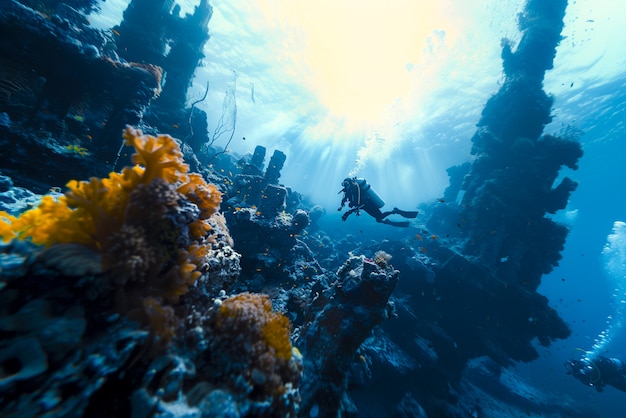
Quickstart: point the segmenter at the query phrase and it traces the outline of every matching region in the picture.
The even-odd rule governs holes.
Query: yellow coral
[[[178,181],[181,177],[181,174],[188,173],[189,166],[183,162],[182,153],[178,145],[170,135],[160,135],[156,137],[148,135],[143,135],[141,131],[128,126],[124,132],[125,145],[134,147],[137,151],[132,157],[133,163],[143,165],[146,169],[142,176],[142,183],[147,184],[157,177],[162,178],[171,183]]]
[[[18,222],[18,218],[10,214],[5,211],[0,211],[0,237],[2,237],[4,242],[8,242],[17,236],[16,229],[19,230]]]
[[[209,185],[197,174],[186,175],[189,166],[183,162],[182,155],[177,143],[168,135],[151,136],[131,127],[127,127],[123,134],[126,144],[135,147],[136,151],[132,158],[136,166],[124,168],[121,173],[111,172],[108,178],[100,179],[94,177],[87,181],[72,180],[67,184],[68,190],[65,195],[56,200],[50,196],[44,196],[39,207],[25,212],[18,218],[11,216],[5,212],[0,212],[0,233],[5,243],[14,238],[23,239],[31,238],[34,243],[47,246],[57,243],[65,243],[72,242],[86,244],[99,249],[106,245],[106,241],[112,232],[119,230],[123,223],[130,193],[141,184],[148,184],[156,178],[161,178],[172,184],[181,183],[178,191],[183,194],[189,194],[188,198],[199,206],[203,215],[202,219],[206,219],[216,212],[220,202],[220,195],[215,185]],[[202,223],[191,226],[196,238],[208,231],[208,227]]]
[[[257,332],[265,345],[273,350],[277,358],[287,361],[291,358],[292,352],[292,348],[289,337],[291,329],[291,324],[288,318],[281,313],[273,311],[271,301],[267,295],[254,294],[245,292],[225,300],[220,307],[218,318],[218,324],[223,326],[226,324],[233,325],[233,320],[237,322],[247,324],[252,332]],[[257,326],[258,330],[252,331]]]
[[[221,200],[219,191],[215,185],[206,183],[202,177],[202,176],[196,173],[191,173],[188,177],[188,181],[179,187],[177,190],[198,206],[201,210],[200,219],[208,219],[217,212]]]
[[[189,169],[175,140],[168,135],[149,136],[129,126],[123,134],[126,145],[133,146],[137,152],[131,158],[136,165],[124,168],[120,173],[111,172],[107,178],[92,178],[88,181],[71,180],[67,185],[68,191],[61,197],[44,196],[40,205],[16,217],[0,211],[0,235],[5,242],[14,239],[31,239],[35,244],[49,246],[56,244],[77,243],[101,253],[103,270],[109,271],[118,286],[141,286],[147,283],[147,293],[174,304],[200,276],[200,269],[210,248],[211,240],[205,239],[210,228],[208,220],[218,211],[221,195],[214,185],[208,185],[199,174],[187,174]],[[200,215],[183,226],[170,215],[176,213],[178,202],[185,199],[199,207]],[[149,307],[155,312],[155,304],[150,302]]]
[[[276,357],[286,361],[290,360],[292,353],[292,348],[289,337],[290,338],[291,324],[288,318],[281,314],[273,313],[261,330],[262,339],[266,345],[272,347],[275,351]]]
[[[35,244],[48,246],[54,243],[89,243],[92,231],[88,220],[84,218],[84,213],[74,211],[67,206],[66,196],[60,196],[57,201],[53,196],[45,195],[38,207],[24,212],[18,217],[12,216],[5,212],[0,212],[0,233],[5,243],[15,238],[22,239],[31,238]]]
[[[183,194],[192,202],[197,205],[200,211],[199,219],[190,225],[190,232],[193,237],[198,239],[204,236],[211,228],[207,220],[217,213],[221,199],[221,194],[215,185],[206,183],[200,174],[192,173],[187,176],[187,181],[178,187],[177,191]]]
[[[244,292],[223,300],[218,310],[210,315],[208,338],[211,352],[208,365],[221,382],[226,381],[229,386],[241,388],[240,380],[245,381],[253,390],[253,395],[248,391],[241,394],[252,396],[258,401],[269,402],[276,406],[282,403],[283,397],[289,386],[295,387],[300,379],[301,358],[292,356],[293,351],[290,341],[291,324],[287,317],[280,313],[273,311],[271,301],[267,295]]]

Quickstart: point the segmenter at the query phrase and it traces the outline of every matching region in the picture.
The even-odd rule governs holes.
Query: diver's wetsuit
[[[591,358],[585,357],[575,360],[568,361],[565,365],[569,373],[585,384],[595,388],[599,392],[603,391],[604,386],[609,385],[621,391],[626,392],[626,365],[619,359],[602,356]]]
[[[405,211],[395,208],[391,211],[381,212],[380,208],[384,207],[384,202],[364,179],[354,177],[354,178],[345,178],[342,184],[343,188],[339,193],[344,193],[339,210],[340,212],[348,201],[350,209],[341,216],[344,222],[351,214],[356,212],[358,216],[361,209],[371,216],[375,218],[377,222],[399,227],[409,227],[409,221],[403,221],[399,222],[386,219],[388,215],[397,214],[406,218],[414,218],[418,215],[418,211]]]

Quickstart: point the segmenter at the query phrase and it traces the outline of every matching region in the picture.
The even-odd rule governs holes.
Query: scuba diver
[[[353,177],[344,179],[342,183],[343,189],[337,193],[344,193],[338,212],[342,210],[348,201],[350,209],[342,215],[342,221],[346,221],[351,214],[356,212],[359,217],[361,209],[370,215],[375,218],[377,222],[398,227],[409,227],[409,221],[392,221],[385,219],[388,215],[397,214],[405,218],[414,218],[418,215],[418,211],[403,211],[394,207],[393,211],[381,212],[380,208],[384,207],[384,202],[365,180],[365,179]]]
[[[619,359],[602,356],[598,356],[592,359],[587,356],[581,358],[567,361],[565,365],[568,374],[572,375],[584,384],[595,388],[599,392],[603,392],[604,386],[609,385],[621,391],[626,392],[626,365]]]

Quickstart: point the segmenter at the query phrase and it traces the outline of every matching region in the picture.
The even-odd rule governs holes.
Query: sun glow
[[[310,2],[284,1],[277,3],[273,9],[261,8],[269,13],[265,18],[272,19],[284,28],[290,28],[290,32],[299,35],[285,40],[291,55],[290,59],[319,100],[332,116],[344,120],[348,126],[379,125],[401,98],[414,88],[415,82],[414,73],[424,62],[425,56],[432,45],[431,38],[438,28],[434,26],[434,22],[440,22],[449,9],[443,8],[442,3],[404,0],[380,2],[318,0],[312,8]]]
[[[485,100],[496,90],[501,67],[499,42],[502,37],[518,34],[515,21],[522,0],[513,3],[411,0],[366,1],[348,0],[320,0],[313,3],[299,0],[259,0],[247,2],[245,8],[224,0],[212,0],[214,15],[211,21],[212,38],[207,45],[207,57],[215,57],[198,71],[198,81],[207,76],[217,86],[233,67],[238,70],[238,132],[252,140],[230,145],[249,152],[255,142],[273,145],[291,157],[284,169],[284,177],[304,182],[309,193],[319,202],[327,203],[329,186],[348,175],[405,180],[385,192],[391,202],[409,198],[413,201],[439,195],[447,182],[445,169],[467,153],[467,147],[456,145],[460,138],[468,141]],[[219,90],[212,90],[204,107],[209,112],[220,99]],[[413,179],[426,179],[420,184],[418,197]],[[249,85],[254,85],[254,100],[250,99]],[[435,150],[444,157],[433,158]]]
[[[319,202],[328,197],[328,187],[349,174],[378,179],[382,188],[387,177],[394,183],[402,177],[422,179],[417,192],[408,181],[387,190],[385,194],[390,202],[404,199],[421,200],[438,195],[447,182],[446,168],[466,157],[469,141],[483,104],[496,89],[501,67],[499,42],[502,37],[517,36],[516,15],[523,2],[440,0],[316,0],[211,0],[213,15],[209,24],[211,38],[204,49],[205,59],[198,69],[187,99],[191,102],[203,96],[208,82],[210,86],[206,100],[196,106],[206,112],[210,132],[218,125],[225,95],[236,76],[236,134],[227,151],[244,155],[252,152],[257,144],[285,152],[290,157],[283,171],[285,181],[310,193]],[[183,13],[192,13],[198,0],[180,0]],[[105,3],[109,7],[129,0],[110,0]]]

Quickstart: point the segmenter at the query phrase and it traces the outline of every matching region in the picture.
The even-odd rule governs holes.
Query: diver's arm
[[[362,207],[363,206],[359,206],[349,210],[343,214],[341,218],[343,220],[341,221],[346,221],[347,219],[351,214],[356,212],[358,217],[360,213],[359,212]]]

